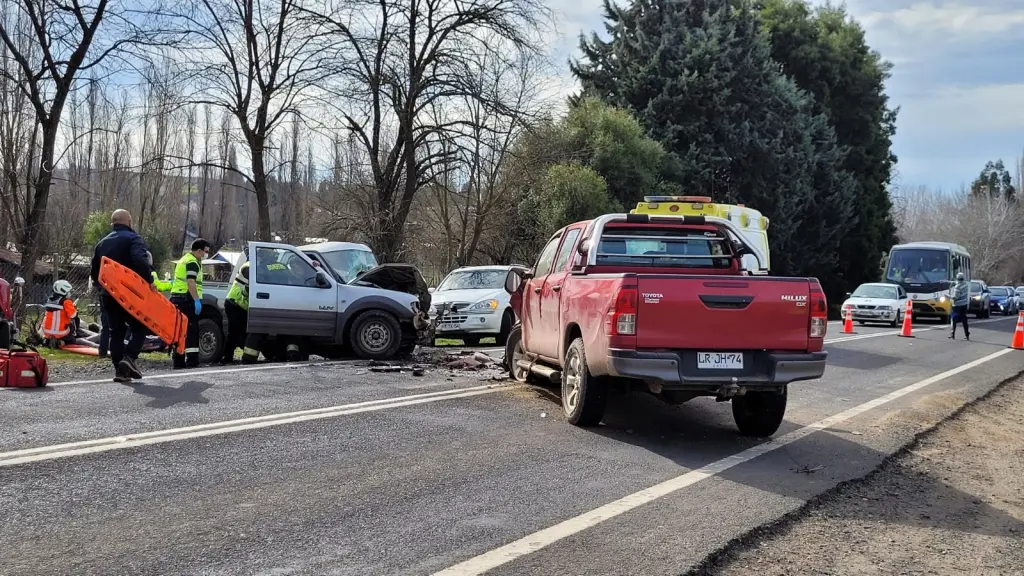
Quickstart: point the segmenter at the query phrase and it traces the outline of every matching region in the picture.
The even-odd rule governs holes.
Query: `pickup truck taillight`
[[[816,279],[812,279],[809,286],[809,299],[810,315],[808,333],[809,339],[824,339],[827,329],[827,301],[819,283]]]
[[[607,335],[636,335],[636,322],[638,306],[638,289],[634,287],[624,287],[619,289],[613,306],[607,314],[605,325],[605,331]]]

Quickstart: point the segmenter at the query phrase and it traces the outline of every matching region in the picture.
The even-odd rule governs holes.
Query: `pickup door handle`
[[[269,299],[270,297],[269,293],[263,292],[257,292],[256,294],[256,298],[259,299]]]
[[[552,287],[552,290],[555,292],[559,292],[561,289],[561,285],[556,285]]]
[[[727,295],[699,295],[700,300],[709,308],[720,309],[745,309],[753,300],[753,296]]]
[[[541,292],[541,288],[539,287],[535,287],[533,290],[533,292],[538,294]]]

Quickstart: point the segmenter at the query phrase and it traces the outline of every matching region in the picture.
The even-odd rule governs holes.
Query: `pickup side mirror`
[[[321,270],[317,270],[315,278],[316,283],[317,287],[322,288],[329,288],[330,284],[325,273]]]
[[[512,269],[507,272],[504,284],[504,289],[507,293],[512,294],[516,293],[519,289],[524,281],[524,279],[519,271]]]

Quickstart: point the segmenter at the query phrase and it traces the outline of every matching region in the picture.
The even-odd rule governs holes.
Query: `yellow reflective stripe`
[[[259,355],[259,351],[255,349],[247,347],[243,348],[243,355],[257,356]]]
[[[186,354],[193,353],[197,353],[199,352],[199,348],[197,347],[193,348],[185,348],[185,352]]]

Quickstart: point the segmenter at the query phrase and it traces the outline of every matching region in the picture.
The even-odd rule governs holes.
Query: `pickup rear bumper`
[[[828,352],[782,353],[759,351],[744,351],[744,368],[735,370],[709,369],[697,369],[697,352],[688,350],[678,351],[651,352],[617,349],[609,349],[607,358],[609,374],[613,376],[660,382],[665,390],[700,389],[734,382],[748,387],[785,385],[797,381],[817,379],[823,376]]]

